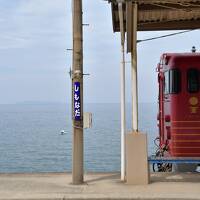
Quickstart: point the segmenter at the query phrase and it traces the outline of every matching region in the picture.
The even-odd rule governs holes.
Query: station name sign
[[[80,121],[81,119],[81,103],[80,88],[80,82],[74,82],[74,117],[75,121]]]

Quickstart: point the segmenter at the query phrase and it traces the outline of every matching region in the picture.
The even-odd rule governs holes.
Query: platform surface
[[[39,174],[0,174],[0,200],[17,200],[15,199],[38,200],[40,199],[45,200],[86,199],[130,199],[150,200],[165,199],[176,199],[193,200],[200,199],[200,173],[184,174],[169,174],[163,173],[151,174],[151,184],[144,186],[133,186],[127,185],[120,181],[120,177],[119,173],[91,173],[85,175],[85,184],[77,186],[71,185],[71,174],[67,173],[43,173]]]

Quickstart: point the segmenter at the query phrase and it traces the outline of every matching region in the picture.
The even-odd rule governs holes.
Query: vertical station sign
[[[81,119],[81,103],[80,88],[80,82],[74,82],[74,117],[75,121],[80,121]]]

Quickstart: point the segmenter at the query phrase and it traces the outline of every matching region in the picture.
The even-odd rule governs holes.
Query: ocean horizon
[[[70,104],[46,102],[25,102],[13,104],[0,104],[0,111],[1,115],[0,122],[0,149],[1,153],[0,158],[0,173],[14,173],[37,172],[58,172],[71,171],[72,136],[71,121],[71,110]],[[84,153],[85,171],[100,172],[120,171],[120,103],[91,103],[84,105],[84,111],[93,113],[93,125],[91,129],[84,129]],[[148,135],[148,151],[149,155],[153,154],[155,150],[153,141],[157,134],[157,103],[139,103],[139,130]],[[126,107],[127,131],[131,130],[131,104],[127,103]],[[62,135],[60,133],[61,130],[65,130],[66,134]]]

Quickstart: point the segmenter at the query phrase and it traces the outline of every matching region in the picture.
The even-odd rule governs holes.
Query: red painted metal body
[[[183,54],[175,53],[173,54],[164,54],[161,56],[161,60],[157,68],[158,73],[159,93],[159,106],[158,121],[160,144],[160,149],[164,148],[168,150],[166,150],[164,156],[183,157],[200,157],[200,89],[197,83],[200,82],[200,53],[185,53]]]

